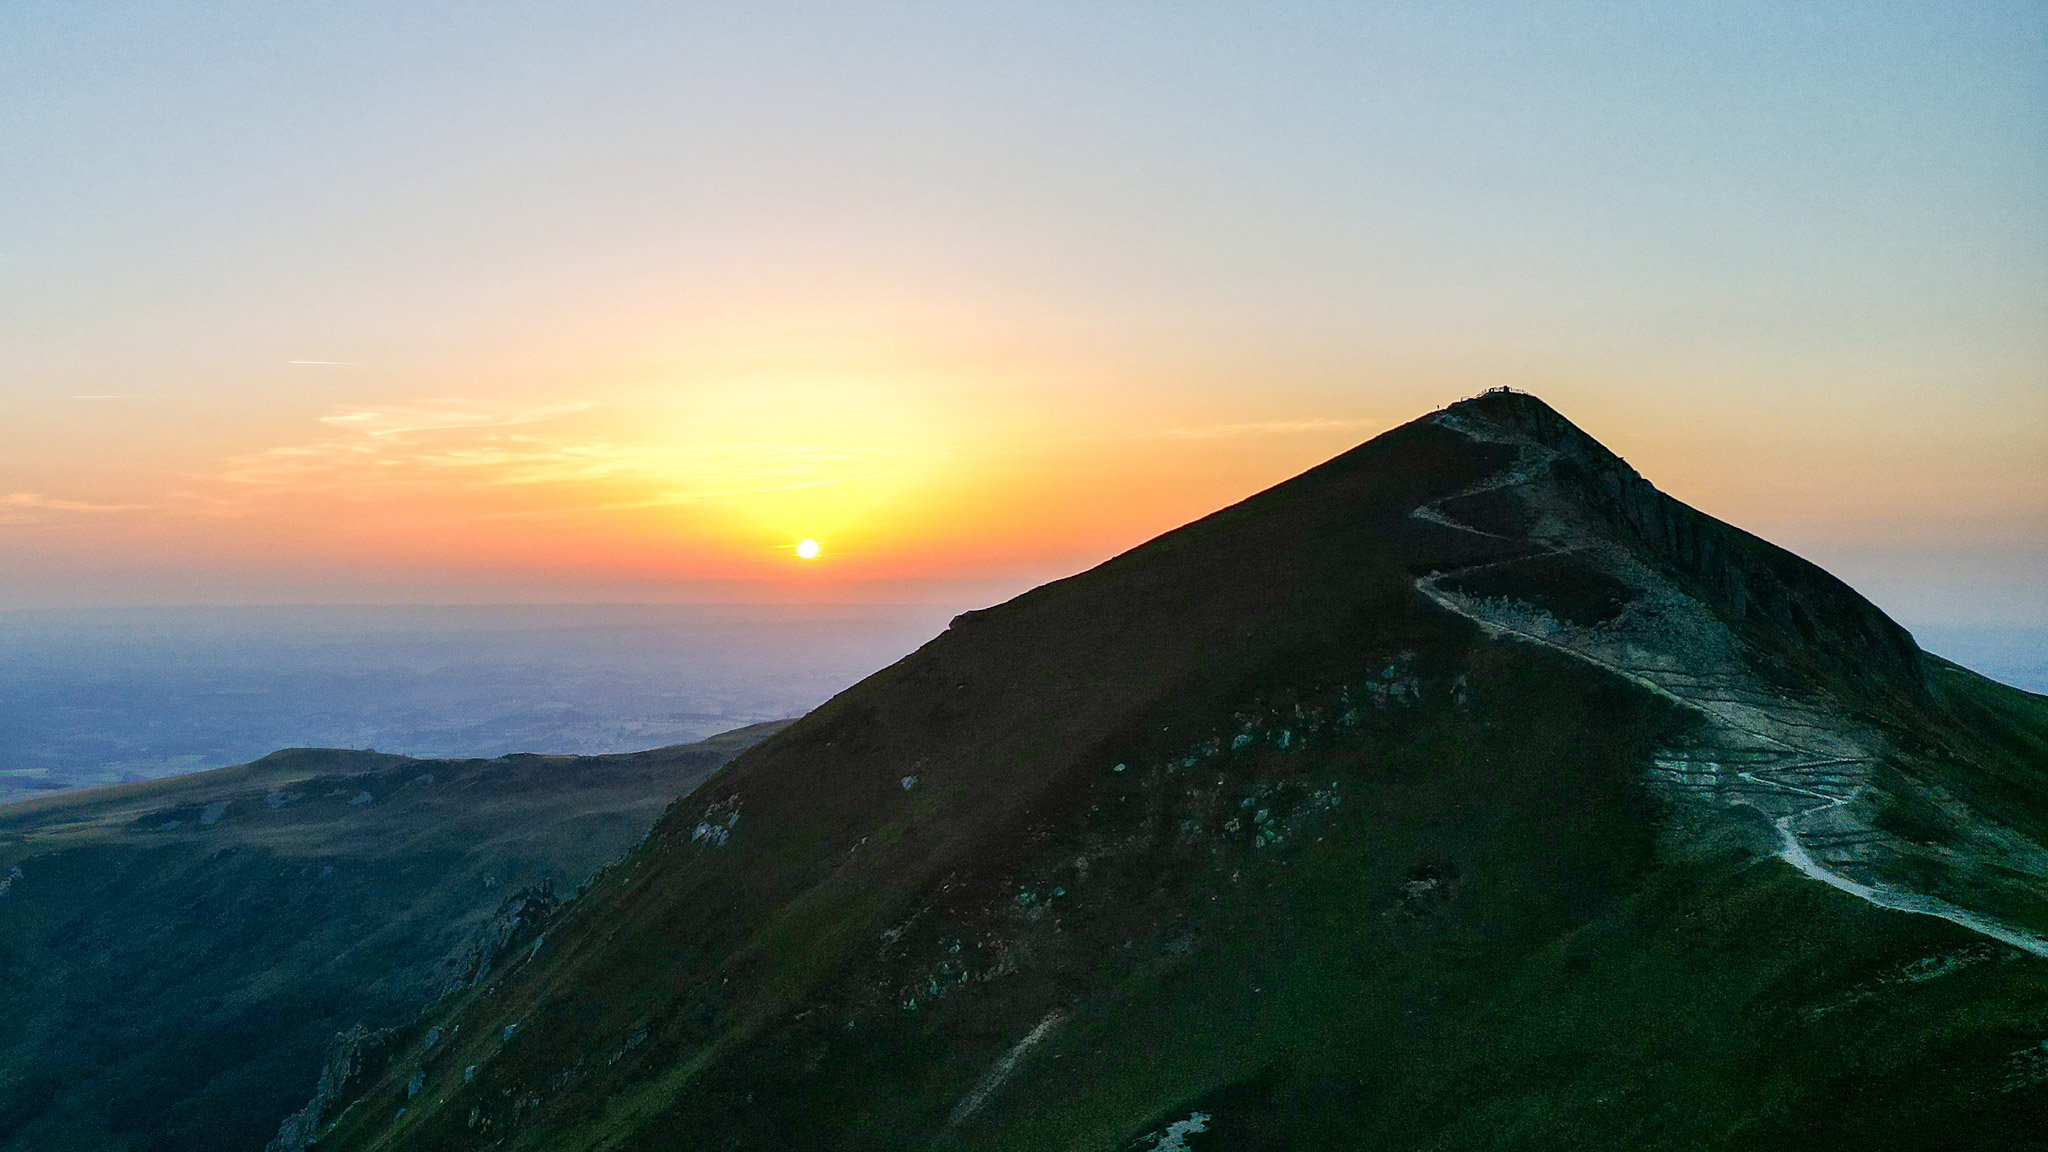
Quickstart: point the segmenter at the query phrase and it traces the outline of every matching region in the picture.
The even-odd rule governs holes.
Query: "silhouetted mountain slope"
[[[778,725],[761,725],[694,744],[623,756],[441,761],[350,751],[293,748],[248,765],[0,805],[0,1149],[260,1149],[312,1094],[336,1031],[380,1029],[409,1020],[437,994],[486,971],[496,949],[553,908],[551,882],[573,887],[640,838],[669,801]]]
[[[976,614],[747,753],[666,815],[652,836],[559,917],[542,943],[375,1054],[321,1149],[1074,1149],[2012,1147],[2039,1144],[2048,1105],[2048,912],[2041,841],[2048,703],[1930,658],[1869,603],[1813,565],[1670,500],[1533,397],[1493,392],[1401,427],[1292,480],[1081,574]]]

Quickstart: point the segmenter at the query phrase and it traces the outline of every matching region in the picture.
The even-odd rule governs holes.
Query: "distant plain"
[[[2032,692],[2048,694],[2048,625],[1945,624],[1908,626],[1922,647],[1992,678]]]
[[[963,606],[626,605],[564,606],[137,608],[0,612],[0,802],[70,788],[140,780],[246,762],[283,747],[366,748],[425,757],[491,757],[513,752],[600,754],[689,742],[748,723],[798,715],[931,637]]]

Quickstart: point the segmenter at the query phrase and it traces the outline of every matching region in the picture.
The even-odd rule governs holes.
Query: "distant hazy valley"
[[[241,763],[285,747],[365,748],[418,756],[495,756],[513,752],[592,754],[632,751],[692,740],[749,723],[796,715],[921,643],[959,609],[940,606],[684,606],[115,609],[0,613],[0,802],[59,789],[133,781]]]

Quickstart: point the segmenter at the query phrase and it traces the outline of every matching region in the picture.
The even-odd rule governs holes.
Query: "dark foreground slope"
[[[544,940],[370,1058],[321,1149],[800,1149],[1897,1148],[2040,1146],[2048,1116],[2048,916],[2039,843],[2048,833],[2048,704],[1932,659],[1857,594],[1805,562],[1668,499],[1537,400],[1492,393],[1406,425],[1297,478],[1077,576],[976,614],[733,762],[551,925]]]
[[[409,1019],[442,990],[477,972],[500,937],[551,910],[550,881],[572,887],[639,839],[669,801],[778,725],[760,725],[706,741],[625,756],[439,761],[352,751],[294,749],[236,768],[0,805],[0,1149],[260,1150],[311,1096],[337,1031],[386,1027]]]

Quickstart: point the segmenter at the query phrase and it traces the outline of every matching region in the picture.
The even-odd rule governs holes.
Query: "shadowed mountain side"
[[[1170,1149],[2027,1146],[2048,1113],[2048,963],[1969,924],[2028,944],[2048,929],[2037,843],[2048,702],[1923,658],[1906,634],[1825,572],[1666,498],[1534,398],[1491,393],[1396,429],[1299,477],[1079,575],[955,621],[948,632],[734,760],[509,964],[367,1058],[321,1149]]]
[[[260,1149],[310,1096],[337,1031],[390,1027],[489,963],[499,937],[552,907],[551,883],[573,887],[639,839],[667,804],[779,724],[758,725],[701,742],[628,755],[443,761],[339,750],[290,749],[249,764],[181,777],[75,792],[0,807],[0,1149]]]

